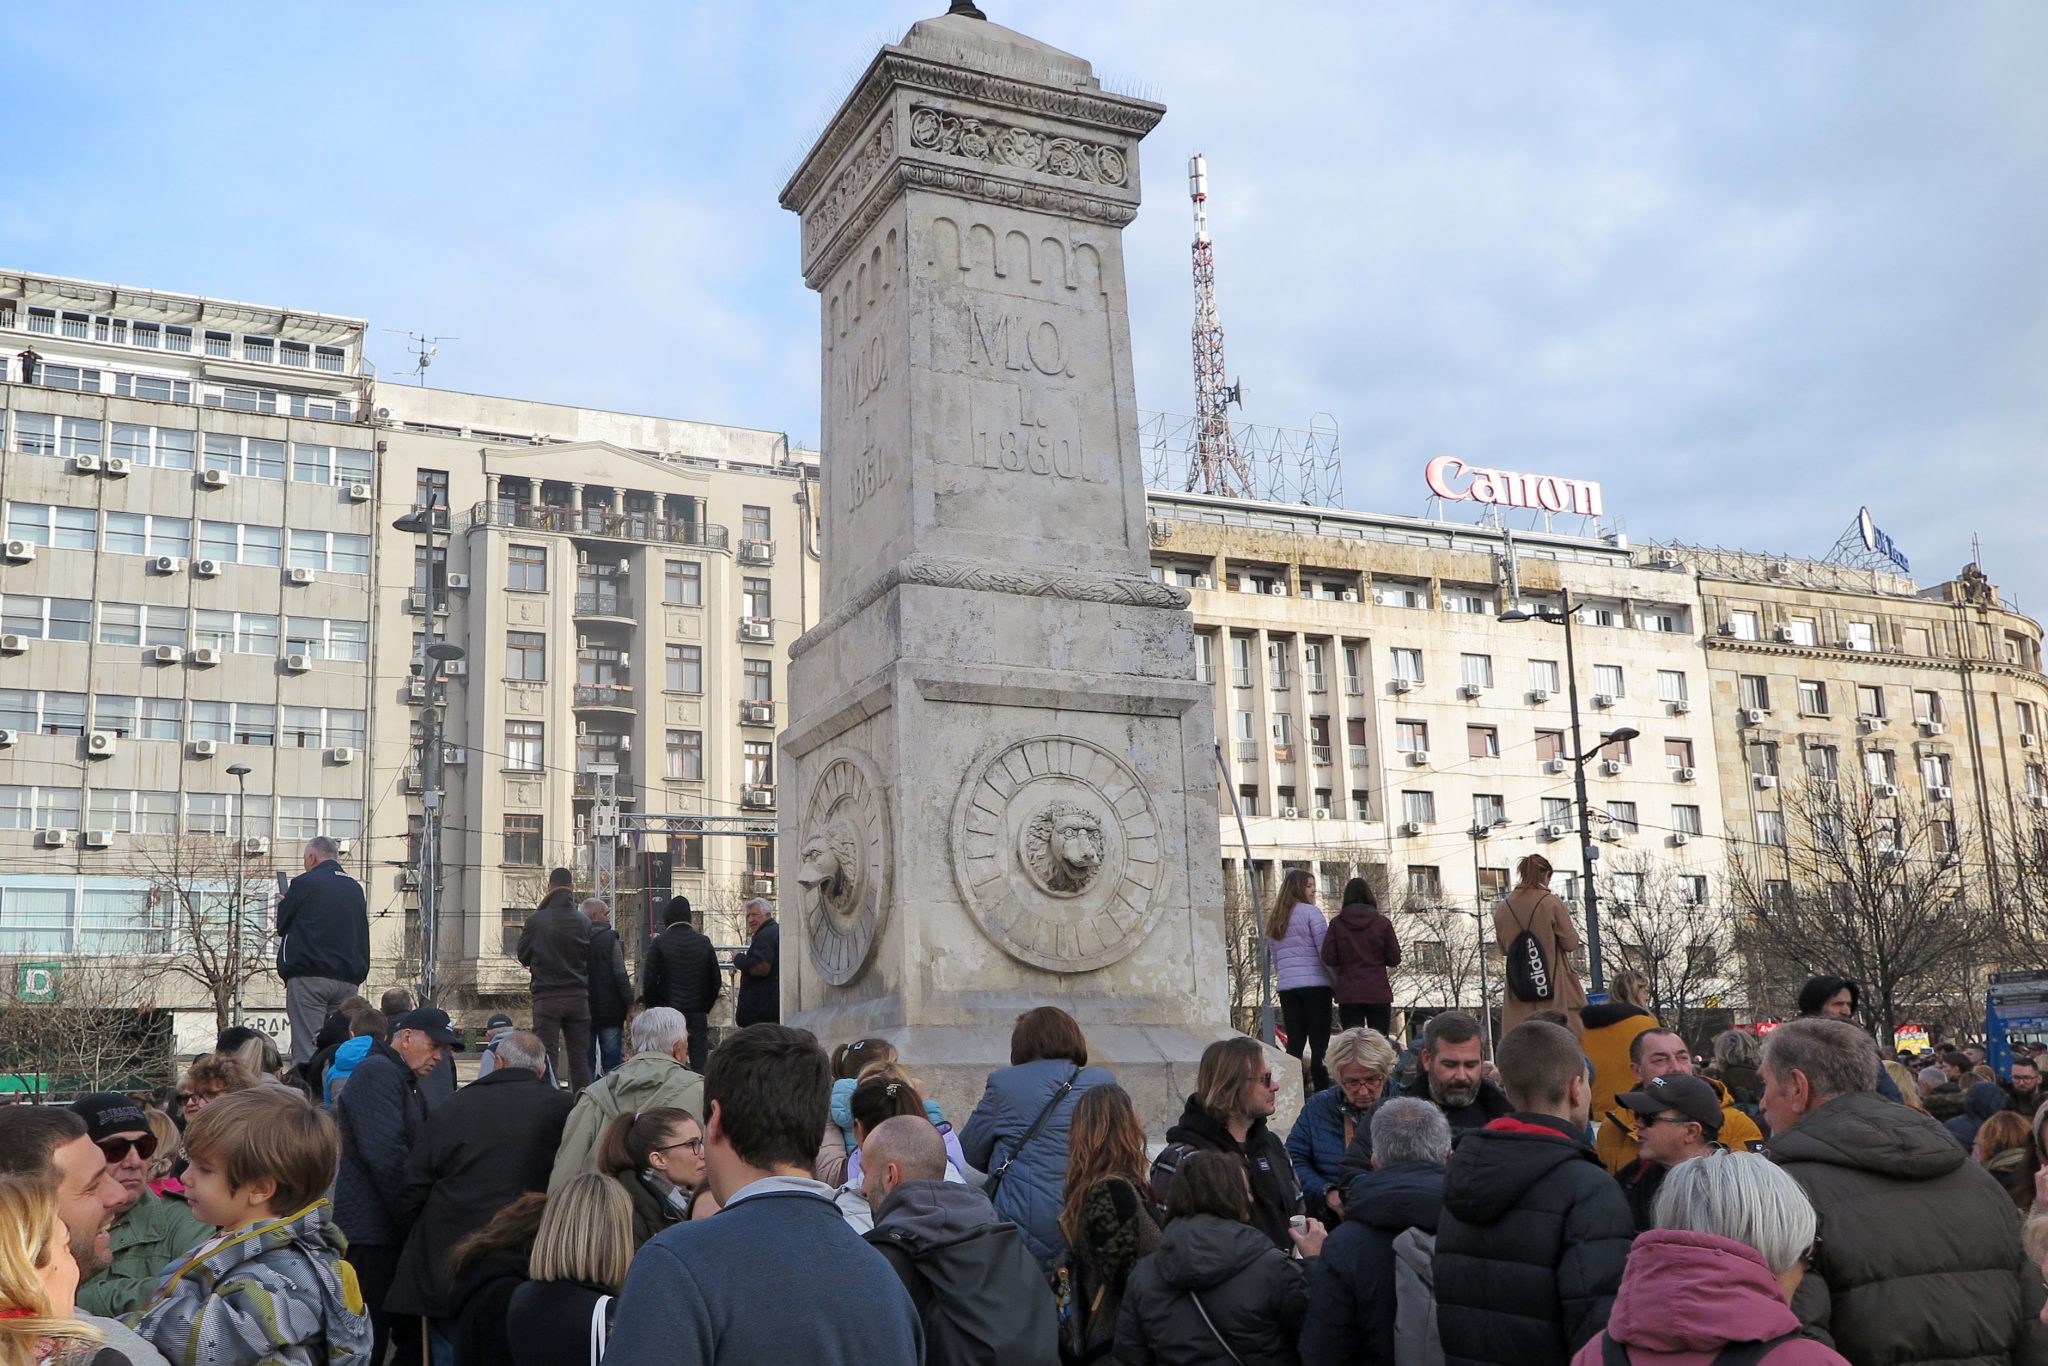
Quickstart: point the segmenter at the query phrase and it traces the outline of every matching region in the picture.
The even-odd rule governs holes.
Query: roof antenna
[[[408,352],[415,360],[414,368],[400,374],[416,377],[420,386],[424,388],[426,372],[440,349],[439,343],[461,339],[453,336],[428,336],[398,329],[385,328],[386,332],[406,336],[408,343]]]

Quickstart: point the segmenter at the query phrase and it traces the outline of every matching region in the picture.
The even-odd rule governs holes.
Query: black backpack
[[[863,1235],[902,1274],[906,1265],[913,1274],[905,1278],[925,1327],[927,1366],[1058,1366],[1059,1327],[1054,1296],[1045,1276],[1014,1223],[1000,1222],[981,1226],[960,1237],[941,1242],[924,1242],[887,1223]]]
[[[1505,954],[1505,982],[1510,995],[1517,1000],[1527,1002],[1544,1002],[1552,1000],[1556,992],[1556,981],[1542,945],[1532,932],[1533,909],[1530,918],[1510,943]]]

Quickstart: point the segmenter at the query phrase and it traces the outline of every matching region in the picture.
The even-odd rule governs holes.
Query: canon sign
[[[1605,514],[1601,488],[1597,482],[1469,466],[1453,456],[1438,456],[1427,463],[1424,477],[1433,495],[1451,501],[1471,500],[1500,506],[1597,517]]]

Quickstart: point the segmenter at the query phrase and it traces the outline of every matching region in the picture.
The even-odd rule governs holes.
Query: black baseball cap
[[[1724,1117],[1718,1094],[1708,1082],[1679,1072],[1651,1079],[1636,1090],[1622,1094],[1616,1098],[1633,1113],[1646,1118],[1668,1111],[1675,1111],[1689,1120],[1699,1122],[1708,1136],[1719,1133]]]
[[[454,1030],[446,1012],[436,1007],[421,1007],[401,1016],[393,1024],[393,1030],[413,1029],[422,1032],[435,1042],[447,1045],[458,1051],[466,1049],[461,1036]]]
[[[484,1025],[487,1031],[502,1029],[512,1029],[516,1025],[513,1019],[509,1014],[499,1013],[491,1015]]]
[[[116,1093],[93,1093],[76,1099],[71,1106],[72,1110],[87,1122],[90,1140],[97,1145],[117,1134],[137,1132],[147,1134],[151,1132],[148,1121],[141,1108],[127,1096]]]

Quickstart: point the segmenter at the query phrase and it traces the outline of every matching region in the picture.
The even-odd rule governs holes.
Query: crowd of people
[[[444,1012],[400,990],[339,999],[300,1059],[240,1027],[191,1064],[167,1105],[113,1093],[0,1109],[0,1364],[435,1366],[795,1362],[1297,1366],[1508,1364],[2048,1362],[2041,1261],[2048,1251],[2039,1060],[2026,1049],[2002,1078],[1967,1051],[1945,1051],[1903,1077],[1856,1024],[1854,984],[1817,977],[1801,998],[1807,1014],[1769,1033],[1688,1041],[1651,1011],[1644,983],[1622,975],[1608,999],[1573,997],[1547,944],[1529,962],[1553,986],[1493,1048],[1473,1016],[1440,1011],[1402,1049],[1348,985],[1291,1006],[1297,1020],[1354,1008],[1312,1062],[1330,1071],[1282,1133],[1277,1053],[1238,1035],[1203,1052],[1182,1112],[1153,1150],[1134,1102],[1067,1011],[1039,1005],[1014,1021],[1009,1056],[957,1127],[890,1040],[865,1036],[827,1049],[809,1033],[763,1019],[711,1037],[668,993],[705,988],[687,907],[675,909],[609,1048],[602,1013],[569,1000],[559,978],[577,961],[622,993],[602,918],[564,895],[537,909],[525,951],[552,1039],[494,1016],[472,1081],[456,1088],[449,1057],[466,1043]],[[1354,972],[1389,939],[1367,915],[1300,925],[1312,884],[1291,882],[1267,927],[1331,969]],[[1509,948],[1546,912],[1506,902]],[[749,962],[775,962],[762,907]]]

